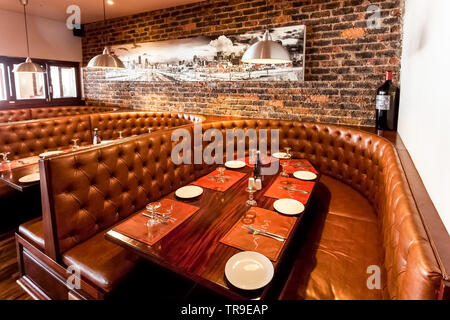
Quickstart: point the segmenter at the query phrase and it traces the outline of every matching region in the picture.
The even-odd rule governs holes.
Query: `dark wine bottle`
[[[254,178],[256,179],[260,179],[262,178],[261,174],[262,168],[262,164],[261,160],[260,153],[258,150],[256,153],[256,160],[254,166]]]
[[[393,76],[392,72],[386,72],[386,82],[379,88],[377,92],[376,103],[376,126],[378,130],[385,130],[396,131],[397,129],[399,109],[399,94],[400,96],[399,88],[395,86],[392,81],[393,80]]]

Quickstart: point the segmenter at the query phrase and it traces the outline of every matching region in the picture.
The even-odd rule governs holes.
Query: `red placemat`
[[[29,157],[21,159],[11,161],[9,164],[1,164],[0,167],[0,172],[11,170],[22,167],[30,165],[37,164],[39,160],[39,156],[31,156],[33,157]]]
[[[171,217],[177,220],[164,223],[158,225],[158,229],[156,234],[150,235],[148,231],[147,222],[149,218],[142,215],[142,213],[149,213],[145,210],[142,211],[121,223],[112,229],[114,231],[122,234],[149,245],[153,245],[180,225],[200,209],[199,208],[185,203],[168,199],[164,199],[160,201],[161,207],[156,210],[156,212],[163,212],[163,210],[173,204],[173,209]]]
[[[211,173],[203,177],[192,183],[194,185],[214,190],[223,192],[227,190],[237,182],[247,175],[247,174],[239,172],[229,170],[225,170],[223,176],[224,174],[224,182],[219,182],[217,179],[219,172],[216,170]]]
[[[273,162],[279,161],[280,160],[276,158],[269,155],[261,155],[261,161],[263,165],[264,166],[268,165]],[[241,158],[236,160],[240,161],[244,161],[248,167],[252,168],[254,167],[254,163],[250,163],[250,159],[249,157],[245,157],[244,159]]]
[[[304,181],[293,178],[287,178],[279,176],[267,191],[265,194],[266,197],[281,199],[288,198],[297,200],[305,204],[307,203],[313,189],[315,182],[308,181]],[[303,193],[295,190],[302,190],[308,192],[308,194]]]
[[[287,160],[281,160],[281,163],[287,163],[286,172],[290,174],[292,174],[297,171],[309,171],[318,174],[318,172],[311,164],[308,160],[302,159],[291,159]]]
[[[262,235],[254,235],[244,228],[245,226],[241,220],[234,225],[220,241],[225,244],[245,251],[255,251],[264,255],[272,261],[276,261],[285,243]],[[248,210],[254,210],[256,217],[251,226],[255,228],[273,233],[287,238],[292,230],[295,224],[297,218],[281,215],[273,211],[263,209],[261,208],[253,207]]]

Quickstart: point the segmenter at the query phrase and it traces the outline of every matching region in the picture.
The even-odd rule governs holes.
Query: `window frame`
[[[45,98],[41,99],[26,99],[24,100],[16,98],[15,78],[13,72],[14,64],[25,62],[25,58],[0,56],[0,63],[5,65],[5,80],[7,100],[0,101],[0,109],[17,109],[27,107],[40,107],[66,105],[82,105],[81,88],[81,80],[80,63],[76,62],[53,60],[37,59],[33,59],[33,62],[41,64],[46,72],[44,76],[45,94]],[[75,69],[76,87],[77,97],[67,98],[53,98],[51,88],[51,83],[50,66],[74,68]],[[60,85],[62,80],[60,78]]]

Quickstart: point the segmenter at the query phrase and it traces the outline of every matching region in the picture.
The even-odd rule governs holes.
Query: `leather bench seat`
[[[105,239],[105,232],[100,232],[88,240],[80,244],[65,252],[62,257],[63,263],[67,266],[75,265],[80,269],[82,277],[88,280],[103,290],[107,293],[111,292],[119,283],[129,275],[139,262],[140,258],[129,251]]]
[[[19,226],[19,234],[29,241],[37,248],[42,251],[46,250],[45,249],[45,242],[44,238],[42,218],[38,218],[27,222]]]
[[[112,291],[123,279],[129,275],[139,262],[139,258],[128,251],[106,240],[103,231],[90,239],[75,247],[65,253],[62,258],[65,265],[69,266],[74,265],[80,269],[83,279],[88,280],[104,290],[107,293]],[[19,234],[38,248],[44,252],[45,243],[43,229],[42,219],[40,218],[22,224],[19,228]]]
[[[374,265],[382,267],[382,246],[379,242],[379,231],[376,214],[367,199],[347,185],[329,176],[323,175],[314,195],[314,216],[310,219],[312,223],[305,226],[306,233],[303,237],[300,253],[296,259],[281,297],[282,299],[295,300],[301,299],[340,300],[382,299],[382,290],[369,290],[367,286],[367,280],[370,275],[367,272],[367,267]]]

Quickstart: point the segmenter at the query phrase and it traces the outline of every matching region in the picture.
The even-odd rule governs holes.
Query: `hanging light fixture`
[[[292,62],[288,50],[279,43],[275,41],[273,41],[270,35],[269,27],[267,24],[266,30],[264,34],[263,39],[255,43],[247,49],[243,56],[241,60],[243,63],[262,64],[281,64],[288,63]],[[266,0],[266,20],[268,20],[268,4]]]
[[[28,35],[27,18],[26,11],[26,5],[28,4],[28,0],[19,0],[19,1],[23,7],[24,14],[25,28],[26,35],[27,53],[27,57],[25,62],[21,63],[14,67],[13,72],[18,73],[45,73],[44,69],[38,64],[32,62],[32,61],[30,57],[29,42]]]
[[[106,36],[105,37],[105,47],[102,54],[96,56],[92,58],[89,62],[87,66],[89,68],[100,68],[119,69],[123,69],[126,67],[123,63],[115,54],[111,54],[110,50],[107,45]],[[106,13],[105,0],[102,0],[103,4],[104,25],[106,25]]]

